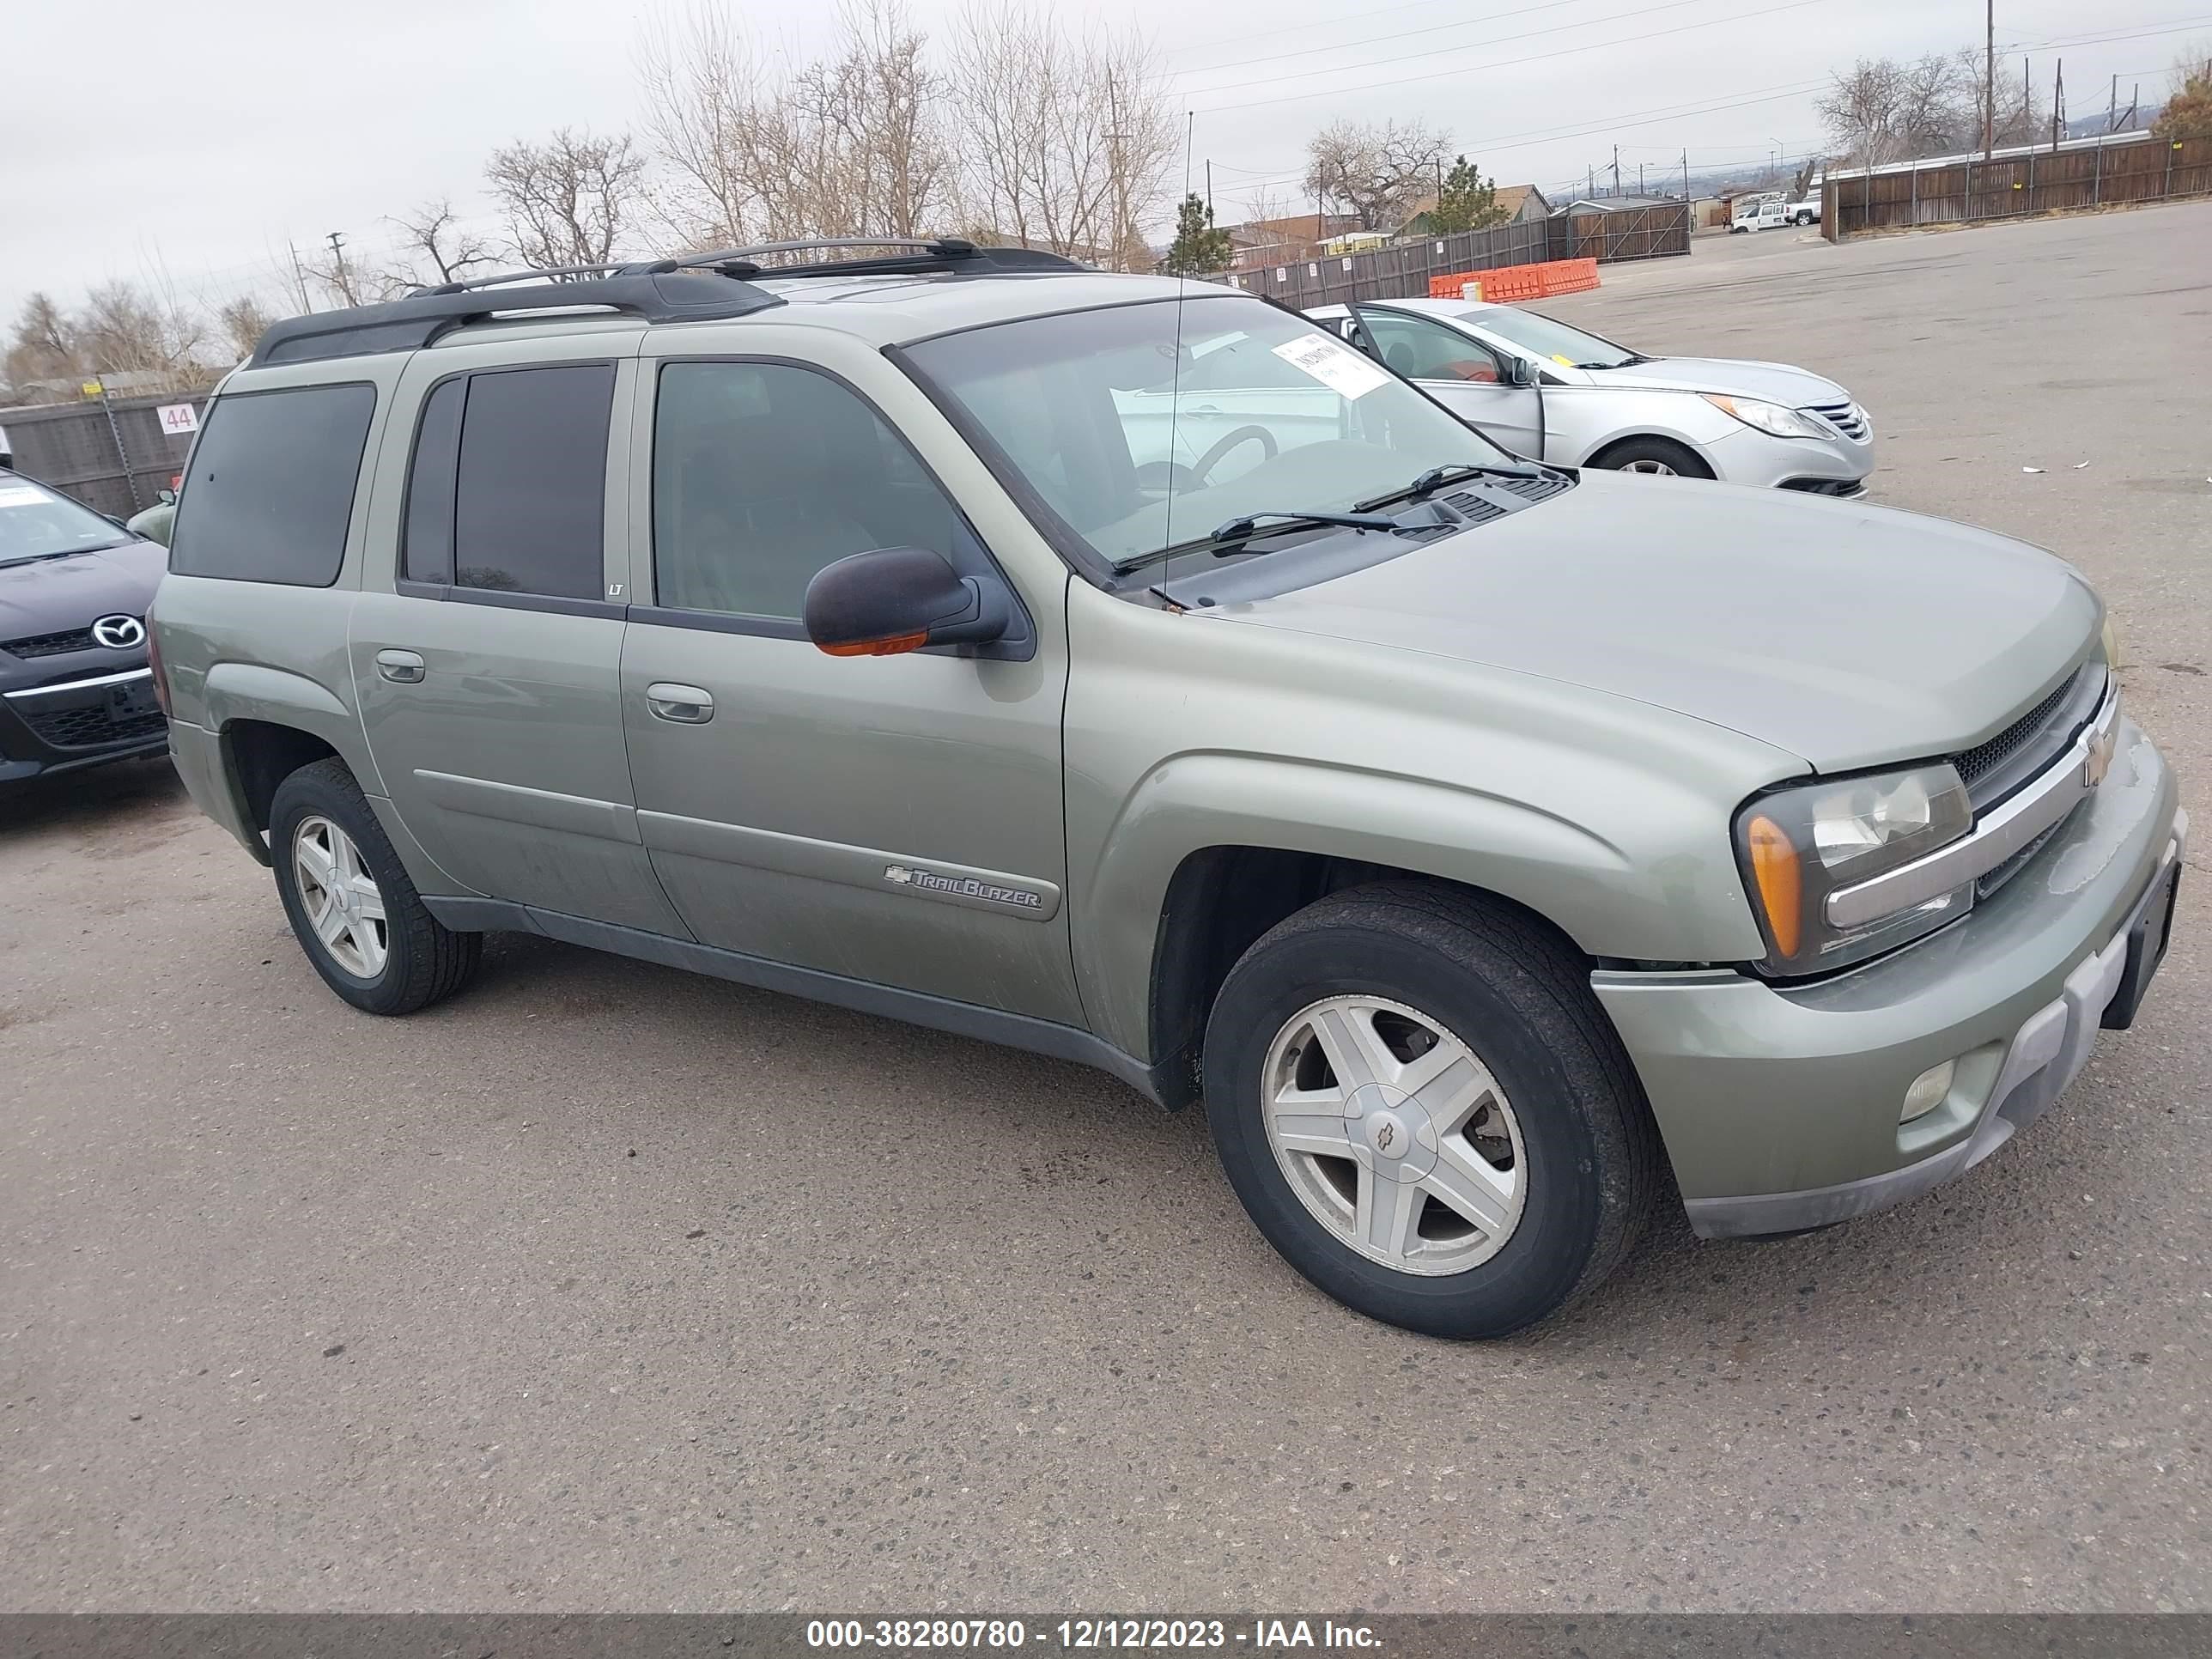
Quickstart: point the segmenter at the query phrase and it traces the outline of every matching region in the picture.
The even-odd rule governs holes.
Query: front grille
[[[2061,684],[2014,723],[1985,741],[1951,757],[1977,811],[1994,803],[2045,769],[2066,747],[2094,713],[2106,689],[2106,672],[2104,664],[2092,662]]]
[[[1863,410],[1856,404],[1847,401],[1828,404],[1808,406],[1803,412],[1813,414],[1833,427],[1853,441],[1864,442],[1869,435],[1869,424]]]
[[[119,720],[111,720],[104,705],[37,712],[18,706],[15,711],[27,727],[44,742],[56,748],[90,748],[154,737],[165,730],[165,719],[158,711]]]
[[[0,651],[21,659],[29,659],[75,653],[94,648],[94,642],[88,627],[0,642]]]

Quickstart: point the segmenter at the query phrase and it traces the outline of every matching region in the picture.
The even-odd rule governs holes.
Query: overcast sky
[[[293,0],[76,0],[66,5],[9,0],[0,91],[0,324],[37,288],[74,305],[93,283],[165,272],[180,299],[212,304],[252,287],[271,292],[289,242],[306,252],[334,229],[370,249],[389,235],[382,217],[441,194],[482,215],[481,162],[494,145],[567,124],[617,130],[635,118],[635,36],[661,6],[593,0],[380,0],[368,8],[303,6]],[[1368,9],[1336,0],[1127,0],[1115,7],[1062,6],[1066,16],[1133,21],[1152,34],[1169,70],[1176,108],[1194,110],[1194,173],[1212,160],[1218,218],[1233,222],[1255,184],[1294,198],[1305,137],[1333,118],[1421,117],[1444,128],[1501,184],[1577,179],[1619,145],[1628,178],[1642,162],[1656,185],[1687,149],[1693,167],[1814,152],[1820,138],[1808,88],[1858,55],[1911,54],[1979,42],[1982,0],[1415,0]],[[1998,37],[2015,75],[2025,48],[2043,85],[2063,46],[2070,114],[2105,106],[2112,74],[2153,83],[2191,40],[2212,38],[2212,0],[1997,0]],[[802,53],[830,32],[824,0],[748,0],[732,9],[749,28]],[[954,15],[957,0],[912,0],[925,28]]]

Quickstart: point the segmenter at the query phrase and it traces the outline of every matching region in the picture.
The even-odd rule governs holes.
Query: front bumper
[[[1824,1225],[1895,1205],[1953,1178],[1991,1153],[2050,1105],[2084,1065],[2118,986],[2130,933],[2146,906],[2166,893],[2160,874],[2181,858],[2188,830],[2171,771],[2137,726],[2122,724],[2118,757],[2101,787],[2006,886],[1946,931],[1868,966],[1810,986],[1779,987],[1728,970],[1689,974],[1598,972],[1592,983],[1638,1066],[1665,1140],[1693,1228],[1706,1237],[1771,1234]],[[1929,1115],[1900,1126],[1899,1110],[1912,1079],[1948,1059],[1958,1063],[1950,1095]]]
[[[0,694],[0,785],[166,750],[165,724],[157,707],[151,707],[151,672],[143,665],[83,677],[56,684],[22,687]]]
[[[1863,443],[1837,434],[1825,439],[1780,438],[1738,423],[1731,432],[1705,447],[1707,456],[1721,481],[1762,488],[1782,488],[1816,494],[1854,495],[1863,492],[1865,481],[1874,467],[1875,438],[1871,433]]]

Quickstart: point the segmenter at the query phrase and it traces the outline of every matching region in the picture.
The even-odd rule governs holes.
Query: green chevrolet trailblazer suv
[[[1090,1063],[1171,1109],[1203,1100],[1227,1175],[1258,1227],[1314,1283],[1371,1316],[1448,1337],[1494,1336],[1538,1321],[1600,1279],[1626,1253],[1671,1172],[1699,1234],[1767,1235],[1836,1223],[1921,1194],[1992,1154],[2064,1090],[2104,1029],[2127,1027],[2164,952],[2186,827],[2168,766],[2122,709],[2100,599],[2060,560],[1982,531],[1852,502],[1547,466],[1500,451],[1408,383],[1298,316],[1237,291],[951,241],[773,248],[460,285],[276,325],[212,403],[190,463],[153,629],[175,763],[198,804],[267,865],[304,951],[336,994],[369,1012],[406,1014],[461,988],[487,929],[521,930]]]

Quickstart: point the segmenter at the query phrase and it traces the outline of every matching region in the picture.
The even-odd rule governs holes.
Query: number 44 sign
[[[197,431],[198,425],[198,414],[195,406],[190,404],[160,406],[157,412],[164,434],[184,434]]]

